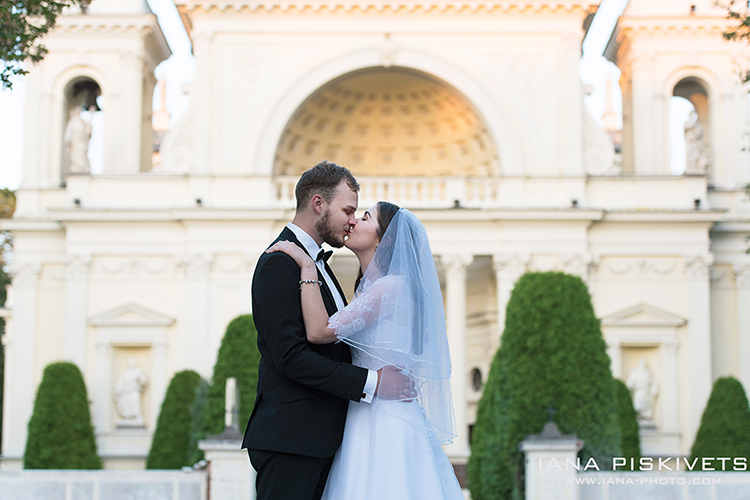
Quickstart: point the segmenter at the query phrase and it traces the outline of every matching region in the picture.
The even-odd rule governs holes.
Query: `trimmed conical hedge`
[[[88,403],[86,388],[80,370],[73,364],[66,361],[47,365],[37,392],[33,413],[28,425],[28,434],[24,459],[24,469],[101,469],[102,463],[97,451]]]
[[[554,419],[563,433],[576,434],[586,443],[580,454],[583,466],[592,457],[601,469],[611,469],[612,457],[621,455],[621,442],[613,379],[599,322],[594,313],[586,286],[580,278],[560,273],[529,273],[520,278],[513,291],[507,307],[506,322],[501,346],[497,353],[478,409],[468,473],[469,486],[473,500],[512,499],[523,498],[523,455],[517,447],[528,435],[541,432],[549,416],[545,411],[550,404],[556,409]]]
[[[638,470],[638,466],[641,456],[640,450],[639,427],[637,417],[637,413],[634,408],[631,395],[629,390],[622,380],[614,379],[617,404],[619,425],[621,433],[622,455],[627,461],[627,467],[618,467],[618,470],[631,470],[631,458],[634,470]]]
[[[260,356],[257,345],[257,332],[251,315],[241,315],[230,322],[221,343],[214,369],[211,383],[206,399],[206,403],[201,412],[201,423],[199,435],[199,440],[210,434],[219,434],[224,430],[225,418],[225,388],[227,378],[236,377],[239,393],[239,423],[241,431],[248,420],[253,408],[256,395],[256,389]],[[196,461],[203,458],[203,453],[195,448],[192,455],[192,460]]]
[[[695,469],[702,470],[703,457],[728,457],[733,459],[737,457],[750,458],[750,408],[748,404],[748,399],[742,385],[736,378],[730,377],[719,378],[715,383],[701,420],[701,424],[691,451],[690,464],[697,459]],[[722,462],[717,460],[709,460],[706,465],[720,471],[722,470]],[[724,466],[725,470],[732,470],[732,461],[726,461]]]
[[[200,375],[194,371],[186,370],[175,374],[170,383],[162,404],[146,465],[146,469],[179,469],[183,466],[191,465],[190,460],[192,451],[190,448],[193,425],[190,408],[195,398],[196,391],[201,381]]]

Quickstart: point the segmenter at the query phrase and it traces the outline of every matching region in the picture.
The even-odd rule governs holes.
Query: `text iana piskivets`
[[[634,458],[614,457],[612,461],[612,470],[655,471],[690,471],[694,470],[711,471],[748,471],[747,457],[697,457],[691,460],[684,457],[642,457],[637,463]],[[560,470],[576,470],[581,471],[602,470],[592,456],[586,463],[582,465],[580,457],[575,460],[567,459],[561,464],[555,457],[547,461],[540,458],[537,463],[539,471]],[[720,467],[717,462],[721,463]]]

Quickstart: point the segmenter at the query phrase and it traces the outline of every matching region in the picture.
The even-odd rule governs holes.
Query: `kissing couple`
[[[359,185],[349,170],[325,160],[302,174],[295,189],[297,206],[294,218],[258,260],[252,283],[252,304],[260,357],[255,405],[242,442],[257,473],[256,484],[258,500],[457,500],[465,498],[442,447],[455,437],[450,381],[450,363],[442,296],[436,269],[424,226],[411,212],[383,200],[367,210],[362,218],[356,219]],[[346,246],[359,259],[360,271],[353,300],[348,306],[343,292],[327,262],[330,253],[320,248],[323,242],[335,248]]]

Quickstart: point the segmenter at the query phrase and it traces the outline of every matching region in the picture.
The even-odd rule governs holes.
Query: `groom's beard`
[[[336,230],[330,226],[330,212],[328,208],[321,218],[316,222],[315,229],[324,242],[334,248],[341,248],[345,242],[343,240],[337,240]]]

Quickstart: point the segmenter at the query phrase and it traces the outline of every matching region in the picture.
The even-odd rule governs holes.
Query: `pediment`
[[[687,321],[686,319],[647,304],[641,303],[602,318],[601,322],[603,326],[626,327],[677,327],[685,325]]]
[[[153,327],[158,326],[162,327],[172,325],[175,320],[160,313],[139,305],[132,303],[128,303],[96,315],[89,318],[89,323],[94,326],[122,327],[127,326]]]

